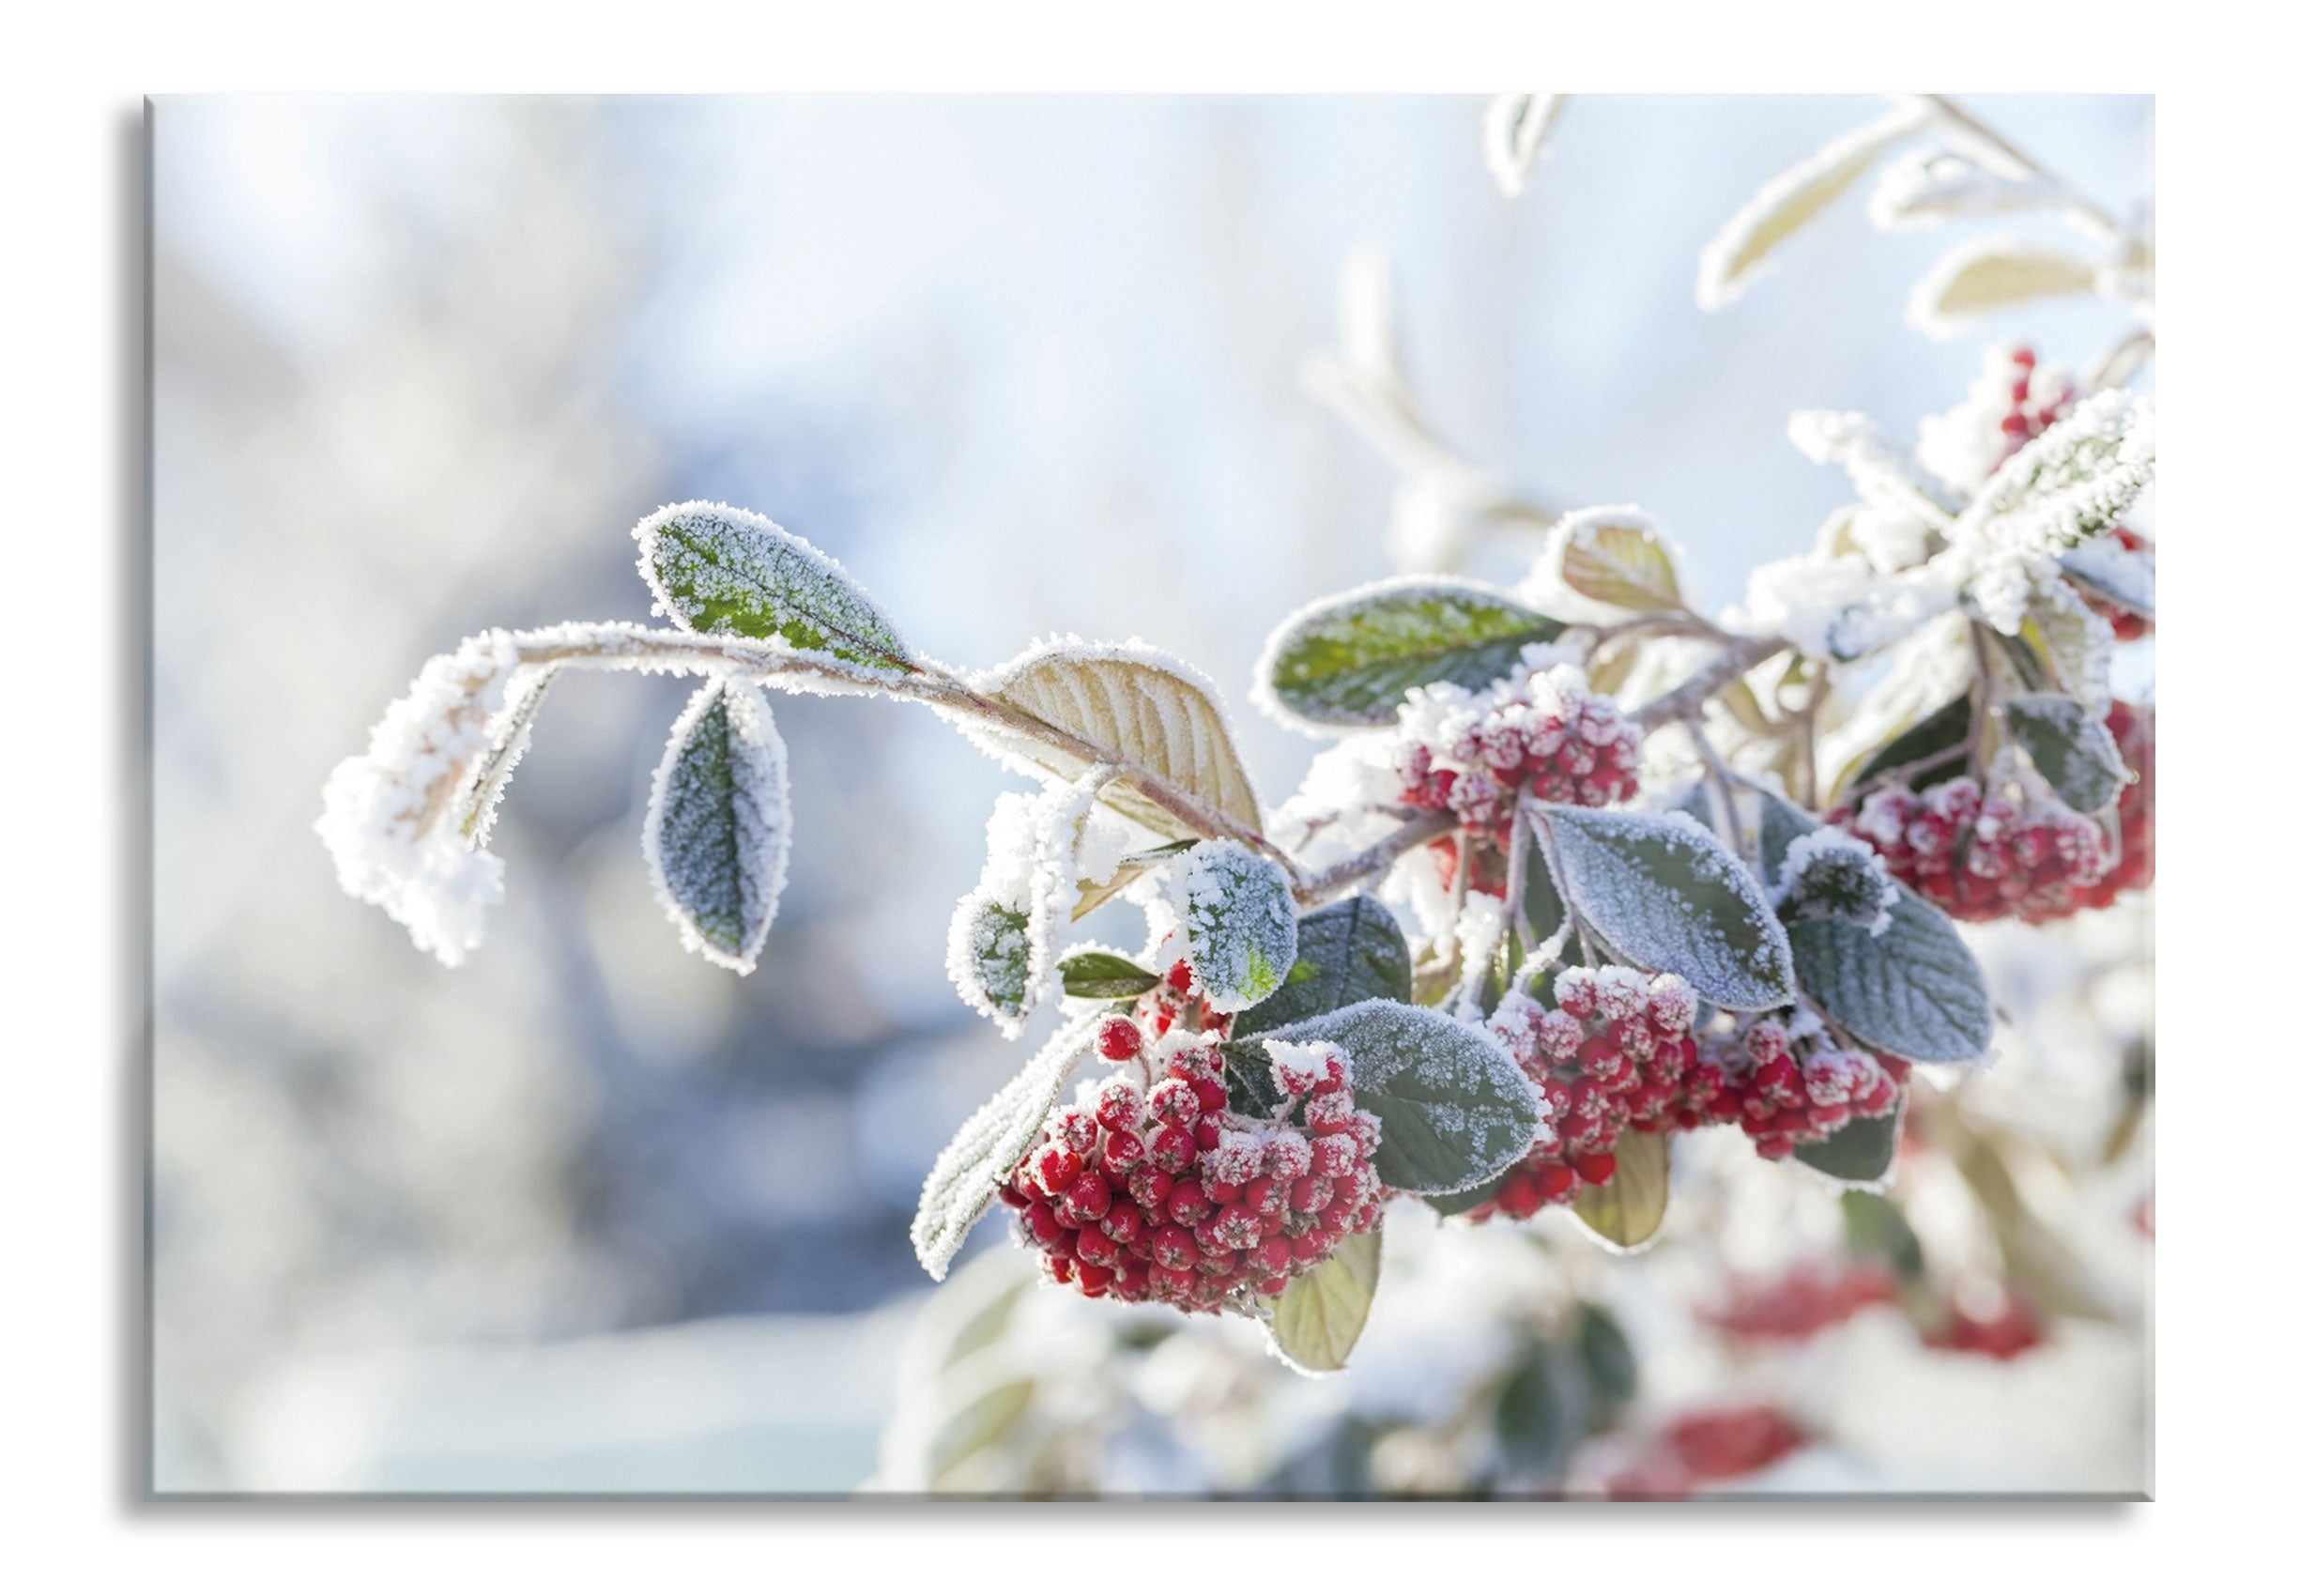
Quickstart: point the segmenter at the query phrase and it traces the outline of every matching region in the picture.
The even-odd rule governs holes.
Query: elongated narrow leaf
[[[643,849],[657,892],[688,948],[740,974],[753,969],[771,925],[787,872],[790,833],[786,751],[764,697],[744,683],[722,679],[699,688],[673,729],[665,757],[655,775],[643,832]]]
[[[560,668],[553,667],[514,681],[505,703],[487,727],[489,746],[474,763],[472,775],[461,789],[459,830],[473,848],[483,848],[489,839],[504,790],[530,742],[533,726],[544,698]]]
[[[1613,1250],[1637,1251],[1654,1240],[1666,1210],[1669,1180],[1669,1137],[1664,1133],[1626,1131],[1615,1146],[1616,1171],[1612,1180],[1601,1187],[1586,1187],[1575,1199],[1572,1214],[1587,1231]]]
[[[1328,1257],[1305,1275],[1291,1281],[1284,1292],[1271,1302],[1270,1337],[1274,1347],[1292,1367],[1311,1374],[1333,1373],[1343,1368],[1369,1318],[1380,1274],[1381,1233],[1377,1230],[1345,1237]]]
[[[1390,913],[1371,895],[1357,895],[1322,908],[1300,918],[1296,960],[1284,983],[1273,994],[1238,1015],[1231,1034],[1243,1038],[1376,997],[1410,1003],[1412,977],[1410,950],[1403,931]]]
[[[760,515],[722,504],[693,500],[661,509],[636,527],[639,570],[655,594],[657,609],[689,630],[762,639],[780,637],[795,649],[825,652],[854,664],[900,671],[912,669],[909,650],[892,623],[834,558]]]
[[[1976,239],[1945,254],[1912,291],[1906,315],[1911,327],[1935,338],[1959,336],[1988,315],[2042,299],[2093,293],[2099,272],[2094,263],[2060,250],[2011,237]]]
[[[1271,996],[1295,965],[1298,944],[1296,920],[1288,880],[1276,865],[1236,842],[1225,839],[1201,845],[1178,867],[1173,879],[1189,966],[1209,1005],[1218,1011],[1234,1013]]]
[[[1803,161],[1768,182],[1702,251],[1695,296],[1703,309],[1714,311],[1739,298],[1777,247],[1821,214],[1859,180],[1884,150],[1923,125],[1927,115],[1921,106],[1904,105],[1836,140]]]
[[[1272,635],[1256,668],[1255,700],[1280,719],[1308,729],[1371,727],[1391,723],[1408,689],[1444,681],[1479,690],[1510,671],[1526,644],[1552,642],[1563,630],[1562,623],[1528,608],[1498,588],[1466,580],[1413,577],[1376,583],[1310,605],[1283,622]]]
[[[1677,974],[1718,1006],[1747,1011],[1783,1006],[1793,998],[1788,938],[1748,867],[1710,833],[1688,821],[1664,815],[1541,804],[1537,806],[1555,878],[1585,924],[1620,957],[1645,969]]]
[[[2032,684],[2062,690],[2096,712],[2105,714],[2110,700],[2110,672],[2115,638],[2111,623],[2084,602],[2072,582],[2057,580],[2040,587],[2020,621],[2017,636],[2006,638],[2016,660],[2025,650],[2040,679]]]
[[[2130,777],[2113,737],[2103,721],[2094,717],[2073,698],[2055,694],[2026,694],[2004,699],[2006,725],[2060,800],[2081,813],[2095,813],[2112,805]]]
[[[1063,1027],[993,1097],[968,1119],[934,1164],[927,1179],[910,1235],[918,1257],[931,1278],[942,1280],[970,1231],[1042,1128],[1077,1065],[1089,1052],[1096,1021],[1090,1016]]]
[[[1558,548],[1559,576],[1567,586],[1586,597],[1626,609],[1643,611],[1678,608],[1684,603],[1672,555],[1657,528],[1642,514],[1627,507],[1582,511],[1560,521],[1551,534]]]
[[[1801,1163],[1843,1187],[1864,1191],[1880,1191],[1891,1184],[1897,1154],[1899,1131],[1906,1108],[1905,1092],[1890,1112],[1881,1115],[1851,1120],[1823,1140],[1797,1146],[1793,1157]]]
[[[1892,921],[1881,936],[1845,921],[1807,920],[1789,928],[1800,984],[1817,1005],[1863,1044],[1913,1062],[1965,1063],[1985,1055],[1993,1040],[1994,1011],[1980,967],[1945,913],[1905,889],[1887,910]],[[1763,835],[1768,874],[1779,876],[1788,841],[1817,828],[1817,821],[1767,794]]]
[[[1101,950],[1083,950],[1063,959],[1058,965],[1066,997],[1116,1000],[1138,996],[1157,987],[1161,977],[1116,954]]]
[[[1543,1108],[1526,1076],[1486,1034],[1441,1013],[1380,998],[1296,1022],[1256,1040],[1325,1041],[1346,1051],[1357,1105],[1380,1118],[1382,1130],[1374,1162],[1384,1183],[1416,1195],[1458,1190],[1484,1182],[1526,1154],[1543,1121]]]
[[[1102,802],[1162,836],[1177,840],[1220,834],[1219,828],[1195,827],[1152,795],[1151,787],[1160,787],[1208,815],[1258,833],[1263,825],[1259,804],[1212,685],[1176,659],[1138,644],[1089,644],[1068,637],[1035,649],[981,678],[980,690],[1042,722],[1050,734],[1041,735],[1030,727],[961,720],[969,735],[988,749],[1025,767],[1073,780],[1097,762],[1122,767],[1122,775],[1101,792]]]

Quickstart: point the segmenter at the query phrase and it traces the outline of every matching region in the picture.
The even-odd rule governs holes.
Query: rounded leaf
[[[1614,1251],[1627,1252],[1642,1250],[1655,1238],[1666,1210],[1669,1176],[1668,1136],[1664,1133],[1626,1131],[1615,1144],[1616,1170],[1611,1180],[1602,1187],[1586,1187],[1575,1199],[1573,1216],[1591,1235]]]
[[[1380,1273],[1381,1235],[1379,1229],[1343,1238],[1329,1256],[1306,1274],[1291,1281],[1283,1293],[1270,1302],[1269,1336],[1274,1348],[1292,1368],[1311,1374],[1333,1373],[1343,1368],[1369,1318]]]
[[[1553,642],[1563,631],[1562,623],[1528,608],[1499,588],[1464,579],[1409,577],[1375,583],[1311,604],[1287,619],[1272,633],[1256,668],[1255,699],[1265,711],[1299,729],[1361,728],[1390,724],[1408,689],[1443,681],[1479,690],[1510,672],[1526,644]]]
[[[1237,1016],[1231,1035],[1247,1037],[1375,997],[1410,1002],[1412,978],[1411,955],[1404,934],[1390,913],[1372,896],[1357,895],[1321,908],[1299,919],[1296,960],[1283,984],[1271,995]]]

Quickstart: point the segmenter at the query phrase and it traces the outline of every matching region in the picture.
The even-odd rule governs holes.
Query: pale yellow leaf
[[[1589,1233],[1614,1249],[1632,1251],[1649,1244],[1660,1228],[1667,1205],[1669,1174],[1668,1137],[1662,1133],[1625,1131],[1615,1146],[1616,1171],[1611,1181],[1602,1187],[1586,1188],[1575,1201],[1573,1215]]]

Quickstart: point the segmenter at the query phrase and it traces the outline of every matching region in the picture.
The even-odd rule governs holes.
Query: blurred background
[[[2022,1189],[2061,1193],[2099,1300],[2017,1362],[1927,1350],[1903,1326],[1859,1322],[1780,1369],[1734,1360],[1685,1312],[1697,1267],[1770,1268],[1838,1222],[1836,1199],[1796,1173],[1739,1159],[1686,1237],[1636,1263],[1607,1262],[1570,1232],[1399,1235],[1388,1290],[1356,1373],[1312,1385],[1282,1373],[1241,1327],[1163,1326],[1015,1284],[994,1223],[934,1310],[905,1231],[927,1164],[1023,1054],[963,1007],[942,974],[950,906],[974,882],[1000,773],[931,715],[880,701],[785,699],[797,836],[790,884],[759,973],[743,981],[685,954],[651,895],[636,842],[645,786],[685,690],[671,681],[574,676],[556,690],[497,832],[509,899],[467,969],[443,971],[379,913],[343,897],[312,829],[321,783],[426,657],[480,627],[647,615],[627,529],[659,503],[704,497],[757,509],[837,555],[932,655],[986,667],[1058,630],[1162,644],[1219,682],[1265,798],[1288,793],[1317,747],[1245,709],[1250,668],[1270,626],[1307,598],[1389,573],[1390,465],[1303,391],[1304,361],[1334,345],[1337,280],[1357,245],[1388,253],[1408,372],[1437,435],[1536,504],[1641,503],[1686,546],[1698,597],[1728,603],[1751,564],[1806,549],[1845,487],[1785,441],[1792,408],[1864,409],[1898,437],[1963,395],[1987,337],[1930,343],[1899,312],[1944,237],[1875,233],[1851,203],[1813,227],[1739,306],[1705,316],[1692,296],[1698,248],[1771,175],[1882,106],[1851,97],[1575,99],[1522,199],[1505,200],[1481,165],[1478,99],[161,100],[156,102],[154,1482],[161,1491],[844,1491],[946,1482],[952,1445],[977,1460],[962,1489],[1458,1489],[1448,1403],[1602,1298],[1646,1365],[1640,1403],[1778,1385],[1826,1438],[1759,1479],[1777,1489],[2135,1489],[2146,1471],[2146,1250],[2124,1220],[2149,1179],[2129,1158],[2105,1186],[2050,1171],[2053,1150],[2111,1134],[2149,1020],[2144,906],[2072,937],[1982,938],[2009,1003],[2041,1018],[1967,1097],[2047,1152]],[[2151,191],[2147,99],[1977,99],[1970,106],[2120,217]],[[2123,314],[2081,299],[2040,306],[2013,330],[2073,365],[2122,336]],[[922,1398],[939,1368],[991,1335],[1020,1337],[1039,1373]],[[1926,1242],[1954,1250],[1971,1215],[1909,1199]],[[1532,548],[1495,541],[1471,565],[1514,580]],[[997,1442],[952,1442],[939,1402]]]

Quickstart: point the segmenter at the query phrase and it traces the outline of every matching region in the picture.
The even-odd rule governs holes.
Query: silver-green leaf
[[[1562,623],[1527,607],[1498,588],[1466,579],[1413,577],[1375,583],[1311,605],[1282,622],[1267,642],[1256,670],[1255,700],[1278,718],[1310,729],[1364,728],[1392,723],[1408,690],[1443,681],[1477,690],[1508,674],[1527,644],[1553,642],[1563,630]]]
[[[691,631],[765,640],[778,637],[797,650],[824,652],[853,664],[902,673],[913,668],[909,649],[890,621],[839,562],[803,538],[753,513],[716,503],[691,500],[657,511],[636,527],[639,570],[655,594],[657,610]]]
[[[688,949],[738,973],[750,973],[768,933],[787,874],[790,833],[786,751],[764,697],[745,683],[719,678],[698,689],[675,725],[652,789],[641,842],[659,896]]]

